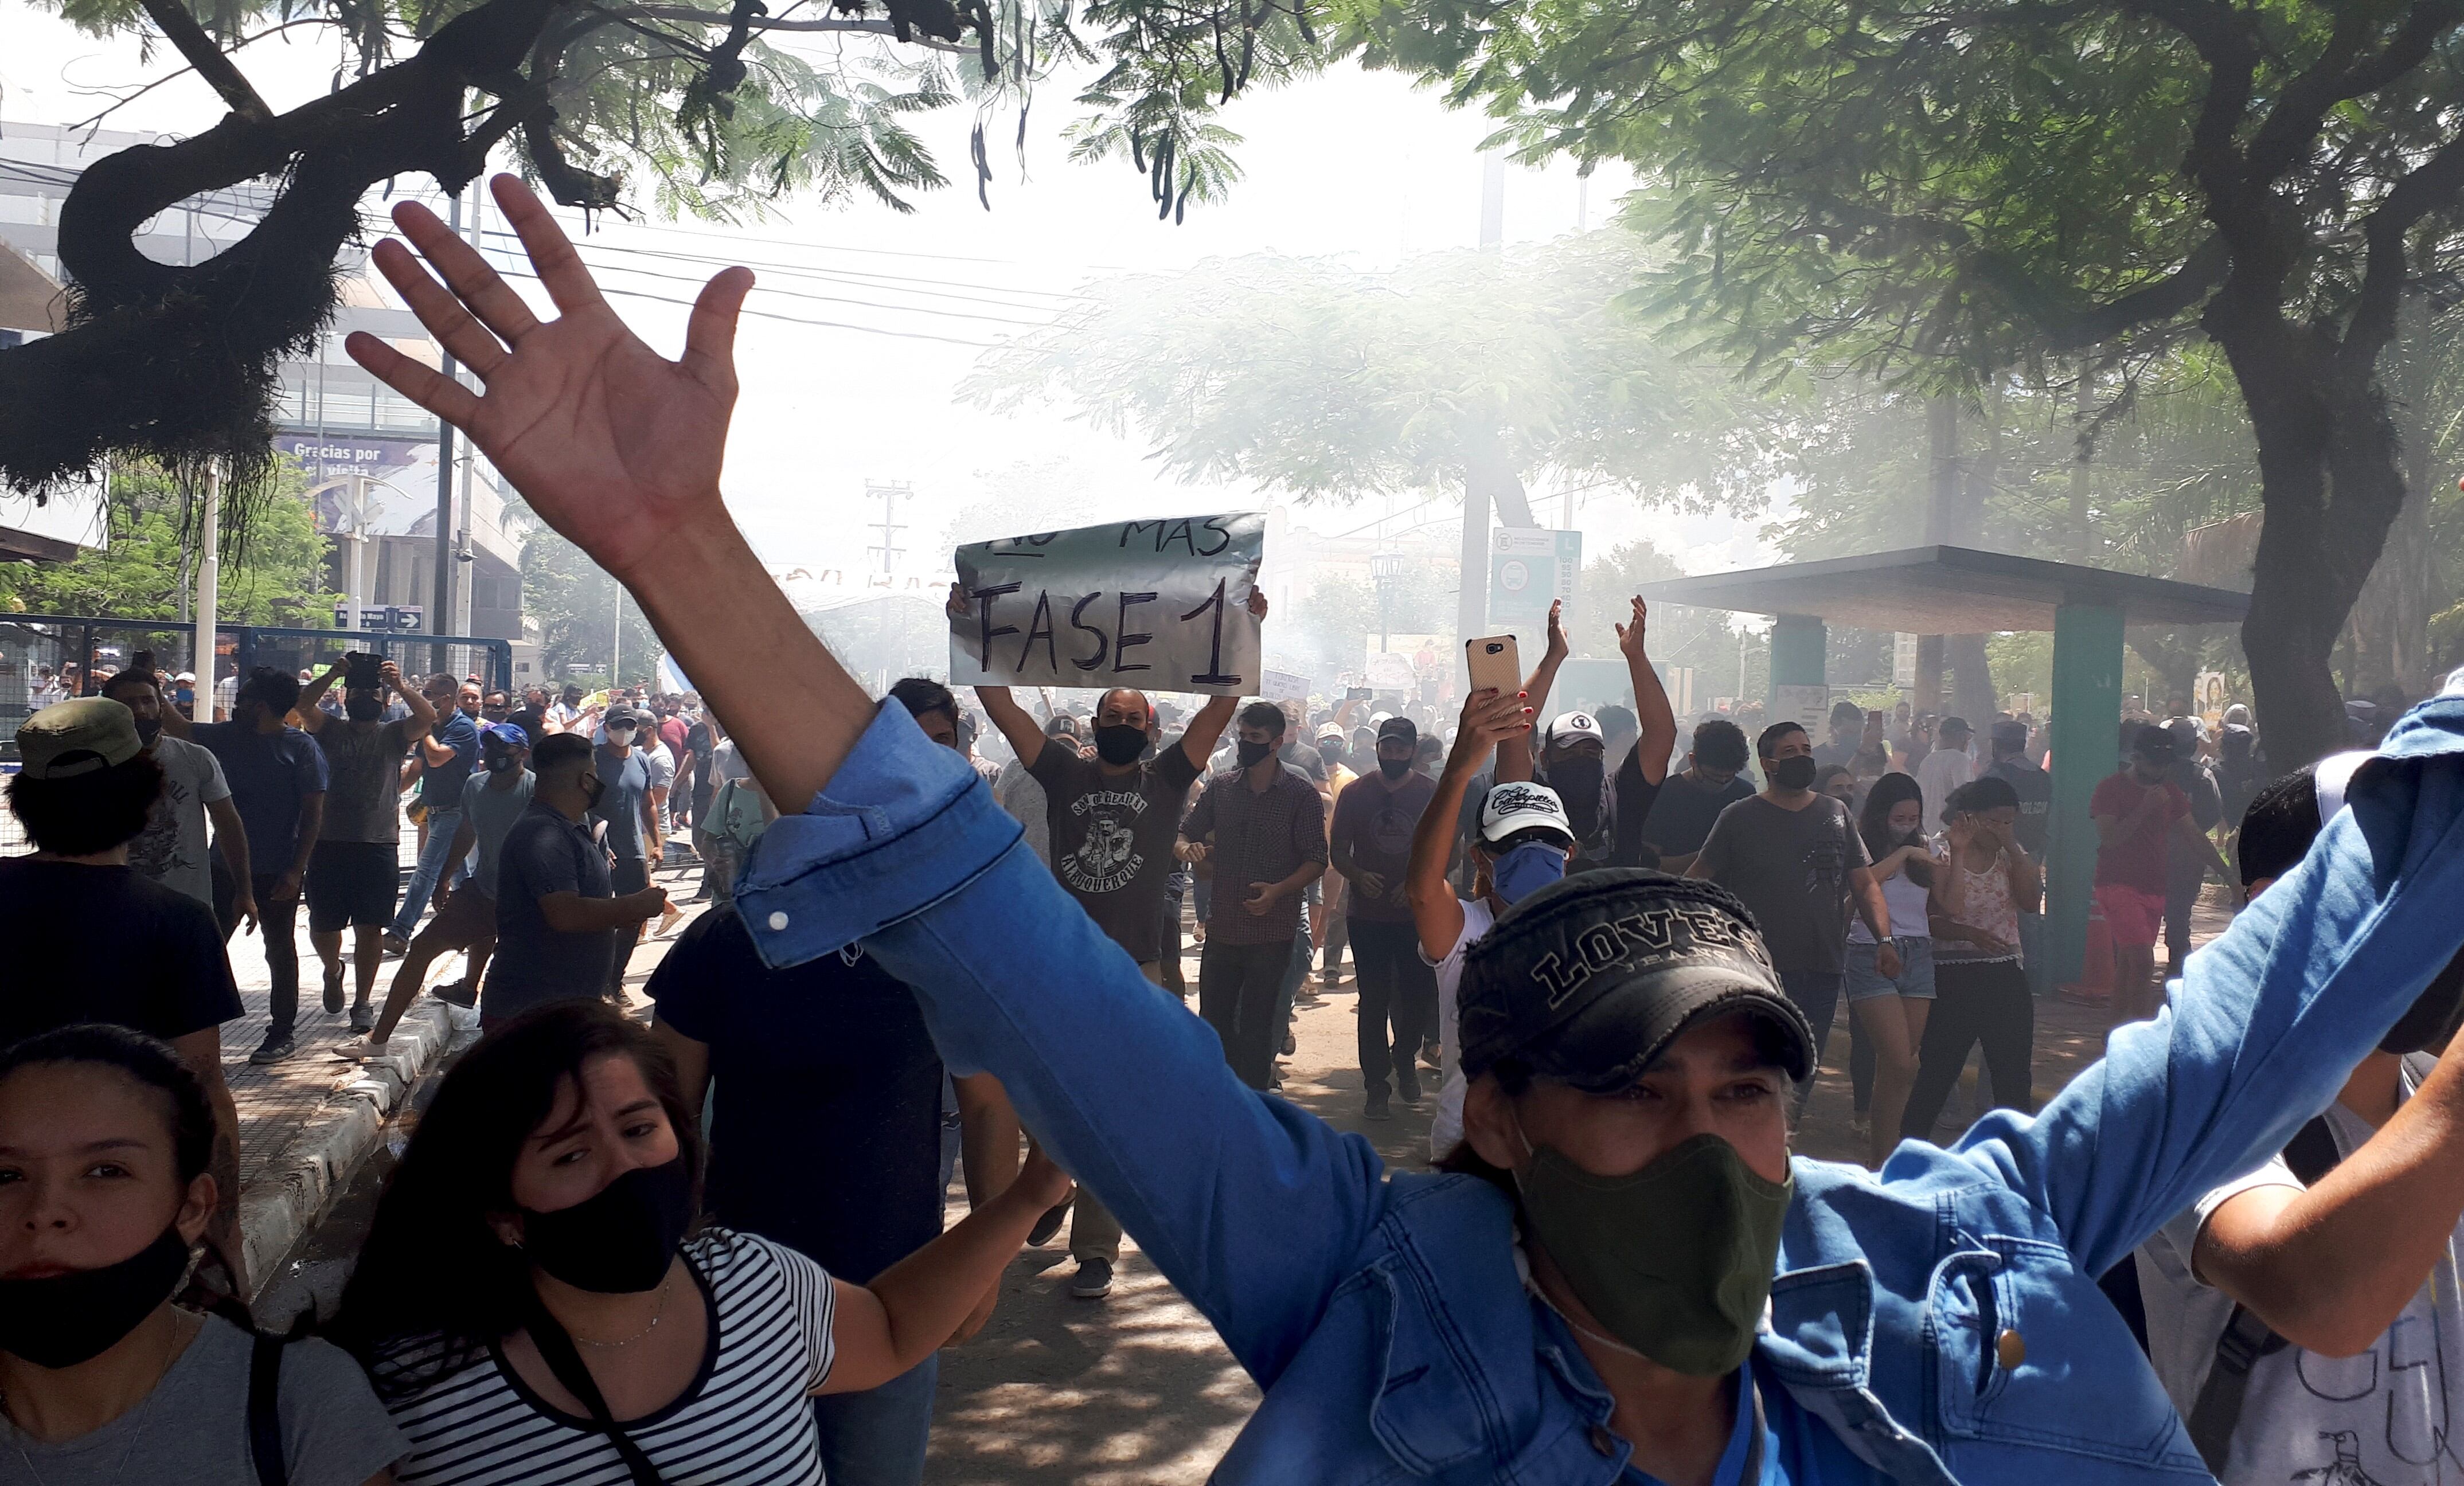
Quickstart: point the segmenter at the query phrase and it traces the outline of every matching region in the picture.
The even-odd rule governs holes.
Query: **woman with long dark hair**
[[[1917,780],[1905,773],[1886,773],[1874,783],[1859,816],[1859,829],[1890,913],[1892,936],[1902,957],[1899,974],[1885,977],[1877,968],[1877,942],[1861,921],[1851,924],[1844,986],[1859,1040],[1876,1058],[1869,1133],[1868,1163],[1878,1169],[1897,1143],[1904,1108],[1916,1074],[1917,1055],[1936,992],[1929,902],[1934,876],[1931,854],[1922,828],[1923,798]]]
[[[0,1052],[0,1486],[56,1486],[177,1480],[185,1486],[254,1486],[269,1479],[296,1486],[384,1486],[407,1447],[351,1358],[323,1342],[256,1339],[205,1235],[218,1196],[209,1167],[217,1126],[202,1086],[170,1047],[124,1027],[83,1023],[37,1036]]]
[[[1972,1047],[1982,1044],[1994,1105],[2027,1111],[2031,1108],[2034,1001],[2027,985],[2018,933],[2017,905],[2037,903],[2041,887],[2040,870],[2014,840],[2019,798],[2010,781],[1991,776],[1955,789],[1945,805],[1946,845],[1934,900],[1940,938],[1937,953],[1938,1004],[1921,1040],[1919,1068],[1900,1132],[1903,1139],[1931,1139],[1932,1127]]]
[[[1070,1192],[1067,1178],[1037,1153],[1006,1192],[864,1287],[835,1280],[797,1252],[751,1235],[696,1224],[702,1152],[671,1060],[647,1031],[598,1001],[543,1006],[492,1032],[446,1076],[385,1191],[331,1333],[367,1365],[380,1396],[413,1443],[400,1478],[473,1486],[551,1480],[573,1486],[818,1484],[823,1478],[809,1394],[864,1390],[907,1372],[952,1336],[1001,1274],[1038,1216]]]

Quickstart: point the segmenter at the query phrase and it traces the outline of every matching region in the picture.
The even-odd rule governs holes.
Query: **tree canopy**
[[[183,580],[193,577],[196,497],[164,470],[140,463],[114,469],[109,488],[109,544],[58,563],[0,564],[0,604],[14,612],[173,620],[181,611]],[[284,466],[247,549],[232,555],[223,569],[219,608],[222,623],[329,628],[341,595],[326,591],[324,565],[329,540],[316,530],[314,514],[296,466]]]
[[[1617,486],[1654,499],[1722,503],[1745,497],[1766,461],[1749,398],[1718,366],[1674,360],[1646,321],[1616,302],[1643,265],[1632,233],[1605,230],[1509,253],[1455,252],[1412,259],[1390,274],[1363,272],[1334,261],[1263,255],[1206,262],[1181,273],[1125,276],[1087,286],[1088,304],[984,357],[961,392],[983,405],[1011,410],[1033,399],[1067,400],[1093,427],[1145,441],[1168,469],[1186,480],[1247,481],[1331,500],[1485,480],[1512,485],[1542,475]]]
[[[334,308],[336,253],[361,230],[360,200],[378,182],[426,177],[457,193],[500,152],[562,205],[601,210],[638,206],[737,221],[791,193],[828,199],[861,194],[903,210],[907,193],[946,184],[944,172],[908,125],[911,115],[971,98],[979,110],[971,151],[979,193],[990,179],[1001,113],[1024,114],[1037,84],[1062,66],[1098,66],[1070,136],[1078,159],[1128,158],[1167,218],[1229,187],[1235,137],[1205,116],[1240,87],[1314,67],[1318,52],[1303,0],[834,0],[825,14],[741,0],[36,0],[90,33],[169,42],[229,110],[210,128],[113,154],[86,168],[60,208],[58,260],[74,286],[64,333],[0,352],[0,480],[38,494],[121,452],[187,471],[219,464],[244,513],[272,487],[271,412],[278,359],[309,350]],[[274,202],[251,231],[202,264],[159,264],[136,250],[132,236],[154,215],[200,193],[260,179],[274,181]],[[330,94],[277,114],[242,71],[248,40],[302,25],[338,30],[353,59]],[[876,50],[804,52],[789,44],[799,33],[851,38]]]
[[[1651,181],[1635,212],[1674,252],[1644,289],[1709,343],[1778,373],[1813,356],[1937,386],[1966,386],[2012,365],[2069,357],[2129,362],[2203,335],[2222,350],[2251,418],[2266,510],[2245,646],[2281,760],[2315,755],[2342,738],[2342,712],[2327,658],[2406,499],[2398,439],[2377,374],[2409,291],[2450,295],[2464,173],[2464,78],[2451,55],[2464,0],[2089,0],[2055,6],[2009,1],[1947,10],[1924,0],[1716,0],[1705,6],[1642,7],[1594,0],[1361,0],[1343,34],[1374,63],[1406,68],[1492,113],[1525,154],[1633,161]]]

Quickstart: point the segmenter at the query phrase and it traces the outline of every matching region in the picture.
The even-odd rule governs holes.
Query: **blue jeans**
[[[435,887],[447,867],[449,855],[461,819],[461,809],[440,810],[431,808],[427,815],[428,833],[411,880],[406,890],[390,931],[406,939],[410,937]]]
[[[820,1452],[827,1481],[854,1486],[921,1486],[937,1384],[938,1357],[936,1352],[907,1373],[869,1390],[819,1396],[811,1402],[820,1436]]]
[[[1783,991],[1806,1016],[1813,1032],[1814,1066],[1795,1091],[1794,1112],[1801,1117],[1811,1092],[1840,995],[1844,976],[1841,972],[1780,970]]]

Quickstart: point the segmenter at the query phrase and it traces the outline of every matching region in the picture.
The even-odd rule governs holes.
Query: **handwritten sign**
[[[1247,607],[1263,556],[1265,517],[1251,513],[1118,523],[962,545],[954,555],[959,591],[950,609],[952,683],[1111,688],[1231,695],[1256,694],[1263,675],[1260,625]]]

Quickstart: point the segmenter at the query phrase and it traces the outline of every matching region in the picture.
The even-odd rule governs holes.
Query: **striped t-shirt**
[[[623,1426],[669,1486],[819,1486],[825,1478],[809,1395],[831,1370],[834,1304],[831,1280],[811,1259],[759,1236],[711,1227],[687,1241],[681,1251],[709,1295],[713,1320],[703,1367],[682,1396],[656,1412]],[[404,1486],[630,1486],[633,1480],[616,1448],[585,1419],[551,1410],[515,1375],[498,1345],[478,1361],[387,1407],[412,1450],[394,1469]],[[416,1366],[436,1343],[400,1351],[376,1369],[379,1378],[396,1366]]]

